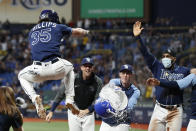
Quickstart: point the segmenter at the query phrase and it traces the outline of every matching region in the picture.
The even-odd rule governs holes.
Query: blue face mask
[[[162,63],[165,68],[170,68],[172,66],[172,62],[171,58],[162,58]]]

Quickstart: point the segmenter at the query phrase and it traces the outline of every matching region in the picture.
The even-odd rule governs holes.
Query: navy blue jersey
[[[190,69],[182,66],[178,66],[176,65],[175,64],[174,69],[171,70],[164,68],[163,64],[160,62],[149,52],[148,51],[145,45],[142,41],[140,37],[139,38],[140,44],[139,48],[149,68],[153,74],[155,78],[159,79],[157,80],[168,81],[172,81],[179,80],[185,77],[190,74]],[[181,104],[183,101],[183,90],[177,89],[170,89],[164,88],[160,86],[156,86],[155,97],[156,95],[156,100],[160,103],[166,105],[170,105]]]
[[[176,88],[183,90],[185,88],[192,86],[191,101],[191,112],[190,116],[192,116],[189,118],[194,119],[196,120],[196,75],[194,74],[189,74],[188,76],[180,80],[174,81],[160,81],[160,83],[163,87],[168,88],[178,89]]]
[[[21,117],[18,116],[20,115],[16,115],[12,117],[7,115],[5,115],[1,113],[0,114],[0,131],[9,131],[9,130],[11,126],[15,128],[20,128],[22,126],[22,122]]]
[[[53,57],[60,57],[61,55],[59,51],[61,42],[61,38],[62,39],[64,35],[70,35],[72,32],[72,28],[65,26],[67,25],[58,24],[51,22],[43,22],[34,26],[29,33],[29,37],[28,37],[31,49],[32,59],[34,61],[44,61],[46,62],[51,60],[55,58]]]
[[[194,119],[196,120],[196,83],[193,85],[192,89],[191,98],[191,108],[192,112],[191,113],[191,117],[189,118]],[[195,78],[195,82],[196,82],[196,77]]]

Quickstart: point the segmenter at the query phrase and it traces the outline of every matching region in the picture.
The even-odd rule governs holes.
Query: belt
[[[42,65],[44,63],[49,63],[47,62],[34,61],[33,63],[36,65]],[[52,61],[48,61],[52,63],[50,64],[53,64],[57,62],[58,61],[60,60],[57,58],[53,59]]]
[[[159,106],[168,110],[173,110],[181,106],[181,104],[171,105],[164,105],[158,102],[156,102]]]

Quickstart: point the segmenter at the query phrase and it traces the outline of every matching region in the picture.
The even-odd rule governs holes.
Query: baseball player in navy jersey
[[[180,80],[174,81],[164,81],[160,80],[160,81],[155,78],[150,78],[147,80],[147,84],[151,86],[159,86],[159,85],[165,88],[170,89],[178,89],[183,90],[185,88],[192,86],[191,101],[190,99],[191,103],[191,110],[190,119],[187,129],[187,131],[196,131],[196,71],[195,74],[191,74]]]
[[[156,103],[151,119],[148,130],[151,131],[164,131],[166,130],[179,131],[181,130],[182,122],[183,108],[182,110],[183,96],[183,90],[177,89],[168,89],[164,88],[160,85],[155,87],[156,89],[155,91]],[[133,33],[136,38],[137,44],[138,42],[138,47],[142,54],[149,68],[153,74],[156,79],[161,80],[165,80],[172,81],[179,80],[185,77],[190,74],[190,69],[180,66],[176,65],[175,62],[176,58],[175,57],[175,53],[171,50],[170,49],[166,50],[162,53],[162,57],[161,62],[158,61],[155,56],[152,55],[147,49],[147,48],[140,38],[140,35],[143,29],[141,26],[141,22],[138,21],[134,24],[133,29]],[[178,107],[176,108],[173,107]]]
[[[72,28],[62,24],[60,24],[58,14],[53,10],[43,10],[40,15],[38,23],[30,30],[28,39],[31,49],[33,64],[21,70],[18,76],[20,83],[25,92],[30,98],[35,105],[38,115],[41,119],[46,117],[45,109],[43,108],[42,101],[41,97],[36,93],[33,87],[33,83],[43,82],[49,80],[56,80],[63,79],[66,86],[65,92],[66,98],[67,103],[72,103],[74,94],[74,78],[73,65],[68,60],[62,59],[59,50],[63,36],[82,36],[87,35],[89,31],[79,28]]]
[[[130,65],[126,64],[127,65],[122,65],[120,70],[119,75],[120,78],[112,79],[110,80],[109,84],[113,84],[116,86],[121,88],[125,93],[128,99],[127,112],[128,113],[124,119],[123,120],[119,120],[114,117],[103,119],[102,118],[102,123],[100,129],[100,131],[129,131],[130,127],[131,119],[131,111],[137,103],[137,99],[139,98],[140,94],[140,90],[131,83],[132,73],[132,68]]]

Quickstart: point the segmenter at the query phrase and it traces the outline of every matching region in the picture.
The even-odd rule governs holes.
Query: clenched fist
[[[158,79],[154,78],[149,78],[148,80],[147,78],[146,84],[149,86],[159,86],[160,85],[160,81]]]

